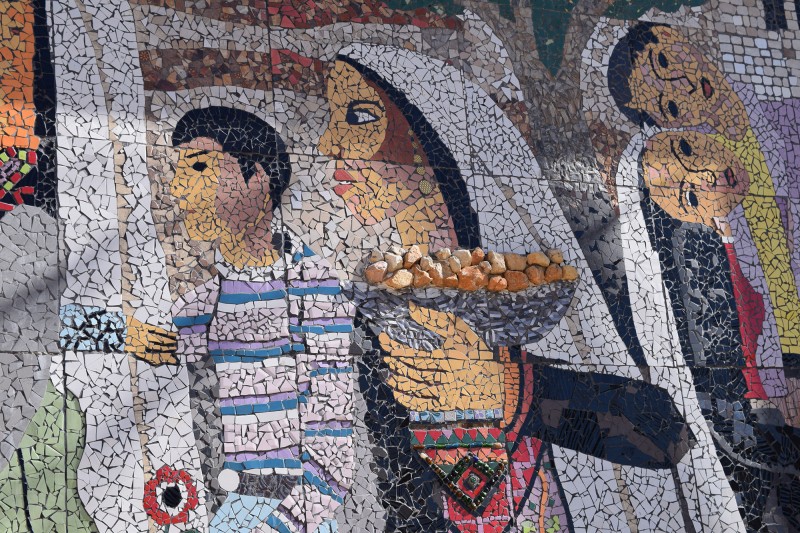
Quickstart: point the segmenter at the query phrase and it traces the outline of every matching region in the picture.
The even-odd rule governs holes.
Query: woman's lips
[[[339,169],[334,172],[334,180],[342,183],[334,187],[334,191],[337,195],[341,196],[348,190],[353,187],[352,182],[357,181],[347,170]]]

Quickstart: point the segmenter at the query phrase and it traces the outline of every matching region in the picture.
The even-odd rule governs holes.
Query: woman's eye
[[[699,201],[697,196],[695,192],[690,190],[685,193],[685,195],[687,204],[692,207],[695,208],[699,205]]]
[[[198,162],[195,162],[192,166],[193,169],[198,172],[202,172],[208,168],[208,164],[204,162]]]
[[[691,156],[693,152],[691,147],[688,142],[684,139],[682,139],[679,143],[679,147],[682,153],[686,156]]]
[[[669,65],[667,58],[663,52],[658,53],[658,61],[659,65],[663,68],[667,68]]]
[[[347,123],[351,125],[359,125],[374,122],[378,120],[378,116],[367,110],[362,108],[352,108],[352,107],[347,110],[346,119]]]

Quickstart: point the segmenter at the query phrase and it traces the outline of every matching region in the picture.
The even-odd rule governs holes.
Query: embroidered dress
[[[409,412],[412,426],[412,446],[435,472],[444,486],[441,495],[444,516],[463,533],[498,533],[510,531],[544,530],[545,526],[556,532],[571,522],[561,498],[561,491],[557,473],[552,465],[550,444],[524,434],[525,422],[533,406],[533,366],[522,363],[521,370],[520,410],[508,427],[503,420],[503,409]]]
[[[349,488],[352,476],[352,410],[353,370],[349,357],[353,307],[343,298],[337,277],[307,247],[298,248],[269,267],[237,269],[220,261],[217,266],[220,275],[201,288],[207,304],[187,306],[176,320],[184,346],[200,344],[205,336],[207,351],[201,355],[214,370],[218,391],[215,397],[218,434],[217,458],[209,457],[206,476],[216,477],[219,488],[228,493],[211,524],[211,531],[249,531],[263,523],[278,531],[334,531],[333,514]]]

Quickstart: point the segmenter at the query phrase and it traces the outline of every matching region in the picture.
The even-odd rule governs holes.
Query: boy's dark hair
[[[280,205],[280,198],[288,185],[291,172],[289,159],[285,145],[273,127],[251,113],[232,108],[217,106],[191,110],[182,117],[176,126],[172,138],[172,146],[178,146],[200,137],[210,138],[221,145],[223,151],[236,157],[246,184],[256,172],[256,164],[260,165],[269,177],[269,190],[273,211]]]
[[[629,30],[627,34],[616,45],[610,57],[607,72],[607,78],[609,90],[620,111],[627,117],[638,125],[648,124],[656,125],[654,119],[646,112],[634,109],[628,106],[632,98],[630,86],[630,80],[636,60],[644,50],[646,45],[659,42],[653,28],[667,26],[648,22],[640,22]]]

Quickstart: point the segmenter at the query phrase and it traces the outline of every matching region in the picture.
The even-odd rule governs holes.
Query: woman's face
[[[659,26],[652,29],[658,39],[658,43],[648,43],[637,56],[629,80],[632,99],[628,105],[651,116],[659,126],[667,128],[695,127],[707,123],[720,133],[737,140],[743,137],[747,129],[748,119],[742,102],[734,92],[720,70],[699,49],[692,45],[677,31],[668,27]]]
[[[382,148],[389,132],[389,119],[387,108],[391,103],[385,102],[376,88],[369,84],[357,70],[345,62],[337,61],[330,75],[327,86],[327,95],[330,106],[330,122],[319,143],[319,149],[323,154],[336,158],[336,168],[333,177],[337,183],[333,189],[336,194],[344,199],[352,213],[364,224],[369,225],[378,223],[400,210],[413,193],[409,183],[420,166],[389,160],[383,156]]]
[[[642,166],[645,184],[649,189],[651,198],[669,214],[682,221],[704,224],[716,228],[720,219],[724,219],[747,195],[749,187],[749,176],[738,157],[710,135],[688,131],[683,132],[662,132],[649,139],[642,154]]]

